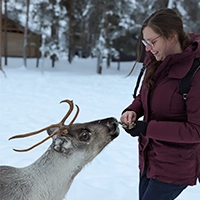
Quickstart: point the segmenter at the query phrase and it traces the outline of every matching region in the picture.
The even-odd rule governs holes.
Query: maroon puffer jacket
[[[146,135],[145,137],[139,137],[139,165],[141,172],[146,168],[147,170],[147,178],[155,178],[161,181],[169,183],[195,185],[198,177],[200,180],[200,68],[196,73],[192,81],[190,90],[187,96],[186,102],[185,103],[182,96],[179,92],[179,82],[187,73],[191,67],[194,59],[196,57],[200,58],[200,35],[192,35],[194,43],[181,53],[167,56],[157,70],[154,77],[155,83],[154,89],[149,93],[147,88],[143,85],[140,90],[140,93],[127,109],[130,110],[134,110],[139,118],[144,115],[144,120],[149,122]]]

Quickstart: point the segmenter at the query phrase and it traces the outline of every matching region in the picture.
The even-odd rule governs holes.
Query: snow
[[[23,60],[20,58],[8,58],[8,65],[3,68],[7,76],[6,79],[0,70],[0,125],[1,129],[0,134],[0,165],[11,165],[17,167],[22,167],[30,164],[46,151],[51,142],[50,140],[30,151],[25,153],[18,153],[13,151],[12,148],[21,149],[28,148],[42,139],[47,136],[45,132],[33,137],[21,139],[8,140],[11,136],[37,130],[51,124],[59,122],[68,109],[67,105],[58,103],[62,100],[71,98],[80,108],[80,112],[76,122],[85,122],[108,117],[116,117],[118,120],[123,109],[131,103],[132,99],[132,92],[140,66],[138,65],[132,76],[125,78],[132,66],[134,62],[125,62],[120,65],[120,71],[117,70],[117,63],[111,63],[111,67],[107,68],[104,63],[102,75],[96,74],[96,58],[82,59],[76,58],[71,65],[64,59],[56,62],[55,68],[51,68],[49,60],[44,60],[43,67],[35,68],[36,59],[27,59],[27,69],[22,66]],[[125,133],[120,126],[120,135],[111,143],[89,164],[76,176],[65,200],[103,200],[127,200],[138,199],[138,177],[139,173],[138,168],[137,138],[134,138]],[[187,188],[179,197],[178,200],[198,199],[200,195],[200,185]]]

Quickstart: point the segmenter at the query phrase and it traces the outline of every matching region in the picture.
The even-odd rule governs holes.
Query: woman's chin
[[[161,56],[157,55],[154,55],[156,60],[158,61],[162,61],[163,60]]]

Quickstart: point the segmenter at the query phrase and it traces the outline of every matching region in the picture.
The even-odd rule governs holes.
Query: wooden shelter
[[[8,49],[7,50],[7,56],[10,57],[23,57],[24,34],[24,28],[21,24],[9,19],[7,17],[5,21],[5,17],[3,14],[2,19],[2,56],[6,55],[5,54],[5,49]],[[26,51],[27,49],[27,53],[26,57],[29,58],[40,57],[40,53],[39,49],[41,45],[41,35],[34,33],[33,32],[29,30],[28,33],[28,37],[27,46]],[[4,42],[6,42],[6,48],[5,47]],[[5,30],[7,33],[7,38],[5,32]]]

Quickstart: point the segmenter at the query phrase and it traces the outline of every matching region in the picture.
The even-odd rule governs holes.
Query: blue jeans
[[[174,200],[187,186],[188,185],[183,185],[171,184],[162,182],[155,179],[149,179],[146,177],[146,173],[142,173],[144,174],[140,175],[139,194],[139,200]]]

